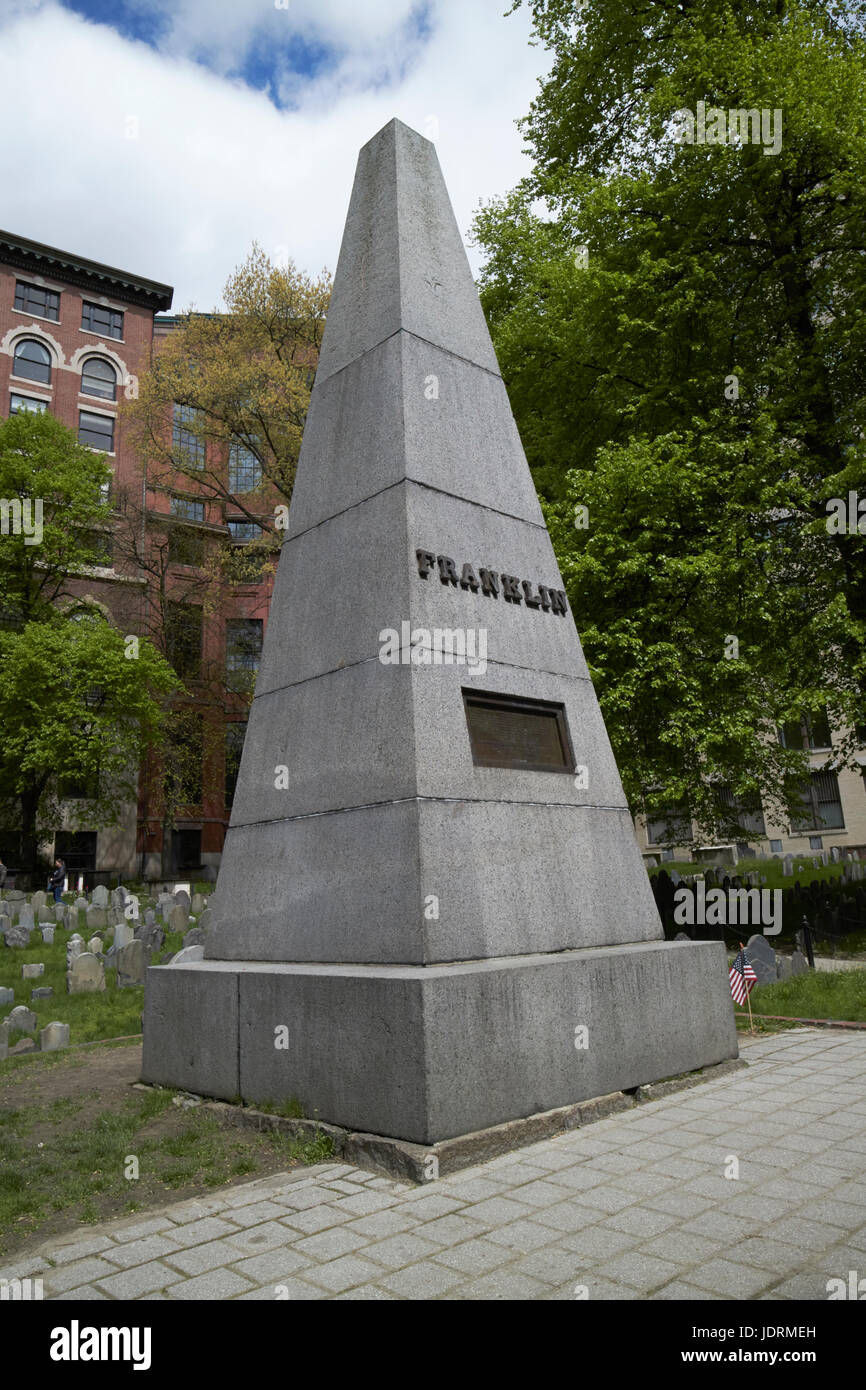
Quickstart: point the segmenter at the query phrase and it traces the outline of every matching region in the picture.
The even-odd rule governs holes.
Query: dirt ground
[[[184,1109],[172,1102],[173,1093],[134,1089],[141,1067],[141,1043],[113,1046],[88,1047],[0,1071],[0,1259],[33,1248],[50,1236],[170,1203],[212,1193],[214,1189],[296,1167],[326,1156],[313,1150],[303,1154],[285,1136],[220,1124],[204,1106]],[[128,1154],[139,1154],[140,1176],[131,1183],[123,1172]]]

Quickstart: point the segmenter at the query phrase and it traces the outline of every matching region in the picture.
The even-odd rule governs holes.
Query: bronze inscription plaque
[[[574,772],[575,765],[562,704],[490,693],[464,688],[462,692],[473,759],[475,765],[539,771]]]

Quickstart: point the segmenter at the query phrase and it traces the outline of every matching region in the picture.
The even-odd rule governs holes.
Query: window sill
[[[79,397],[85,397],[87,400],[100,401],[106,404],[117,406],[117,399],[103,396],[98,396],[91,393],[79,390]]]
[[[31,311],[19,309],[13,306],[12,312],[19,314],[23,317],[33,319],[37,319],[41,322],[53,323],[59,327],[62,326],[60,318],[55,319],[47,316],[40,315]]]
[[[91,330],[79,328],[79,333],[84,333],[97,338],[104,342],[119,343],[124,345],[125,341],[123,338],[116,338],[98,330]]]
[[[53,393],[53,386],[49,383],[39,381],[32,378],[19,376],[10,372],[9,382],[21,382],[40,389],[49,391]]]

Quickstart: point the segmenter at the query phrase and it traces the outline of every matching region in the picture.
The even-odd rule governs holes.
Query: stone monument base
[[[142,1080],[221,1099],[273,1104],[296,1098],[307,1116],[348,1129],[429,1145],[612,1092],[627,1090],[738,1056],[735,1022],[727,982],[727,957],[721,942],[656,942],[421,967],[377,965],[212,961],[149,968],[146,981]]]

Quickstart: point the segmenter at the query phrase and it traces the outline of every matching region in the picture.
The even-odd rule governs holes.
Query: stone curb
[[[311,1140],[322,1134],[332,1139],[335,1158],[401,1180],[424,1184],[512,1151],[592,1123],[631,1108],[722,1077],[749,1065],[743,1058],[735,1058],[677,1077],[636,1088],[629,1092],[619,1091],[473,1132],[429,1146],[377,1135],[349,1131],[315,1120],[284,1117],[224,1102],[202,1101],[203,1107],[215,1113],[223,1124],[285,1134],[291,1138]]]

